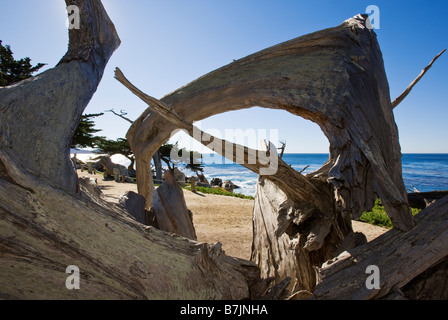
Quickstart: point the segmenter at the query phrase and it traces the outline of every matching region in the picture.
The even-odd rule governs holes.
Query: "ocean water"
[[[402,158],[403,178],[406,188],[413,192],[413,186],[422,192],[437,190],[448,190],[448,154],[404,154]],[[215,177],[221,178],[223,180],[229,180],[240,187],[234,191],[240,193],[247,195],[255,195],[255,187],[257,179],[257,175],[249,170],[238,164],[233,163],[219,156],[211,156],[204,155],[204,173],[209,181]],[[299,171],[309,166],[303,173],[309,173],[317,170],[328,160],[329,154],[284,154],[283,160],[295,169]],[[184,172],[189,176],[190,172]]]
[[[411,193],[416,188],[421,192],[437,190],[448,190],[448,154],[403,154],[402,161],[403,179],[406,187]],[[223,180],[229,180],[241,188],[234,191],[242,194],[254,196],[256,183],[258,176],[254,173],[240,165],[232,162],[218,155],[203,154],[204,170],[204,174],[209,181],[215,177],[221,178]],[[317,170],[328,160],[329,154],[296,154],[288,153],[283,155],[283,160],[292,166],[295,170],[300,171],[309,166],[303,173],[309,173]],[[71,154],[77,153],[78,159],[85,161],[91,157],[98,156],[90,151],[85,151],[73,150]],[[112,158],[113,162],[128,166],[130,162],[123,156],[115,154]],[[193,172],[186,170],[182,170],[188,177],[194,174]],[[181,169],[183,165],[178,165]]]
[[[437,190],[448,190],[448,154],[404,154],[402,158],[403,179],[407,188],[413,190],[413,186],[417,188],[421,192]]]

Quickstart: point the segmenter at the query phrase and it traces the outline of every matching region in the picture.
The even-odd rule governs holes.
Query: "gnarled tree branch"
[[[392,107],[395,108],[404,100],[411,91],[413,88],[421,79],[432,66],[435,61],[447,50],[445,48],[444,50],[434,57],[432,61],[423,69],[417,78],[412,81],[411,83],[402,94],[393,101],[392,102]]]
[[[329,182],[334,186],[337,202],[341,209],[356,217],[373,205],[376,193],[380,196],[395,226],[402,230],[410,230],[414,225],[407,202],[406,193],[401,174],[401,157],[397,130],[392,111],[388,85],[379,48],[373,31],[365,27],[365,17],[360,15],[344,22],[341,26],[321,31],[286,42],[259,52],[212,72],[160,99],[169,109],[178,120],[192,122],[223,112],[257,106],[269,108],[283,109],[317,123],[330,141],[330,159],[322,169],[310,175]],[[179,125],[171,122],[162,113],[151,115],[148,108],[132,125],[127,135],[140,164],[141,171],[137,173],[139,193],[151,201],[152,195],[150,178],[145,169],[151,156]],[[158,107],[157,101],[152,100],[153,107]],[[131,91],[137,94],[136,88],[131,86]]]

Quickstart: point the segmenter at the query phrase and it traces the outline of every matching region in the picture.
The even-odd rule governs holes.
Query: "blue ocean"
[[[437,190],[448,190],[448,154],[404,154],[402,158],[403,178],[406,187],[411,192],[416,188],[421,192]],[[204,173],[209,181],[215,177],[221,178],[223,180],[229,180],[241,188],[234,190],[236,192],[251,196],[255,195],[255,187],[257,179],[257,175],[249,170],[238,164],[233,163],[226,159],[216,155],[204,155]],[[309,173],[317,170],[328,160],[329,154],[283,154],[283,160],[297,170],[300,171],[309,166],[303,173]]]

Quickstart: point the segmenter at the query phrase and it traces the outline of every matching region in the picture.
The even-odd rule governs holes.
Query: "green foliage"
[[[190,161],[185,166],[186,169],[189,169],[197,174],[199,172],[201,172],[201,174],[204,170],[204,166],[202,162],[202,154],[196,151],[190,151],[189,154],[189,159]]]
[[[380,199],[377,199],[373,208],[372,211],[368,212],[363,212],[363,213],[359,219],[360,221],[380,226],[387,228],[393,228],[393,225],[385,210],[383,205],[382,204]],[[421,210],[415,208],[411,208],[412,212],[413,216],[414,215],[418,214]]]
[[[96,141],[98,153],[104,153],[110,155],[116,154],[120,154],[124,156],[129,159],[131,163],[128,169],[134,169],[135,158],[133,154],[132,150],[128,141],[126,138],[119,138],[115,140],[105,138],[101,138]]]
[[[19,60],[15,60],[12,52],[9,45],[3,46],[0,39],[0,86],[7,86],[26,79],[31,77],[34,72],[36,72],[46,64],[40,63],[39,62],[36,66],[32,66],[30,57],[27,57]]]
[[[88,114],[82,115],[80,122],[76,130],[72,139],[71,148],[84,148],[88,147],[95,148],[102,139],[106,139],[103,137],[95,136],[94,133],[101,131],[100,129],[95,129],[95,124],[92,118],[98,117],[103,115],[103,113],[97,114]]]
[[[166,142],[159,148],[160,159],[166,163],[170,171],[174,171],[174,165],[171,160],[171,152],[173,148],[177,147],[177,141],[176,144],[173,144]]]
[[[372,211],[368,212],[363,212],[363,213],[359,219],[360,221],[375,225],[382,226],[382,227],[391,228],[393,227],[392,223],[385,210],[381,203],[381,199],[377,199],[373,208]]]
[[[245,195],[240,193],[235,193],[229,192],[219,188],[209,188],[196,186],[195,189],[197,191],[208,194],[214,194],[226,196],[238,197],[238,198],[254,200],[254,197]]]
[[[198,152],[194,151],[189,151],[184,148],[179,149],[177,141],[174,145],[167,142],[159,148],[159,150],[161,160],[165,162],[169,169],[169,170],[174,171],[175,166],[183,162],[182,161],[173,159],[170,157],[173,152],[180,156],[188,155],[188,160],[184,164],[186,169],[190,169],[197,174],[199,172],[203,172],[204,168],[202,162],[202,154]]]
[[[105,153],[110,155],[117,154],[121,154],[127,157],[128,157],[134,154],[133,153],[129,144],[128,140],[125,138],[119,138],[115,140],[107,139],[108,138],[99,139],[97,143],[97,148],[99,153]]]

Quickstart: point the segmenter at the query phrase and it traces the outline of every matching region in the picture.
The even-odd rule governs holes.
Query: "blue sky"
[[[102,0],[123,42],[111,59],[105,71],[103,80],[85,112],[96,113],[109,109],[126,110],[129,118],[136,119],[147,107],[112,77],[114,68],[119,67],[134,84],[150,95],[159,98],[211,71],[238,59],[268,47],[314,31],[335,26],[358,13],[365,13],[367,6],[376,5],[380,10],[380,28],[375,30],[382,50],[392,98],[397,97],[431,60],[437,53],[448,47],[448,34],[446,30],[448,14],[448,0],[434,1],[341,1],[319,0],[312,1],[214,0]],[[67,50],[67,37],[65,5],[63,0],[24,0],[4,1],[0,1],[0,40],[11,46],[16,59],[29,56],[34,64],[41,62],[49,64],[46,68],[54,67]],[[404,101],[394,112],[399,130],[402,153],[448,153],[448,87],[447,83],[448,53],[445,53]],[[282,111],[257,108],[220,114],[202,121],[200,125],[205,132],[211,129],[224,133],[226,129],[278,129],[278,138],[287,142],[287,152],[328,153],[328,142],[317,125]],[[107,113],[96,121],[97,127],[104,130],[100,134],[113,138],[124,137],[129,127],[128,123]]]

